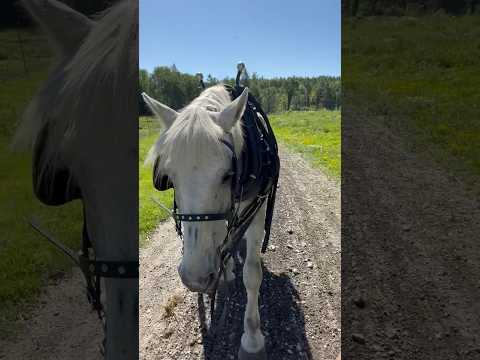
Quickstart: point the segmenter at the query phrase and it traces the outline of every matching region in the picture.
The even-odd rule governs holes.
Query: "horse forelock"
[[[108,132],[119,130],[127,122],[128,116],[135,117],[137,99],[135,86],[130,86],[137,83],[138,66],[137,62],[138,10],[136,2],[122,1],[97,16],[93,27],[76,52],[67,57],[57,58],[46,80],[29,104],[16,131],[12,145],[14,149],[32,148],[46,125],[55,128],[57,136],[49,137],[44,150],[46,157],[54,157],[56,153],[69,147],[70,142],[74,148],[81,143],[92,145],[93,138],[98,140],[108,138]],[[71,149],[78,152],[82,149]]]
[[[232,102],[229,93],[223,85],[216,85],[205,90],[179,113],[178,117],[173,123],[159,138],[148,154],[146,163],[152,163],[159,157],[161,169],[173,166],[180,166],[197,165],[205,160],[207,154],[221,155],[226,153],[224,144],[221,140],[226,138],[224,130],[209,116],[209,111],[219,112]],[[241,120],[231,129],[236,156],[240,157],[244,142]]]

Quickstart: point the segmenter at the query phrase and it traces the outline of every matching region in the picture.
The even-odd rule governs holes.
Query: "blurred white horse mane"
[[[42,140],[44,156],[47,160],[40,164],[40,174],[50,166],[64,165],[81,189],[88,234],[93,243],[96,258],[107,261],[138,261],[138,203],[136,171],[138,167],[138,106],[137,88],[138,80],[138,1],[123,0],[91,19],[55,0],[22,0],[23,5],[40,25],[54,49],[54,64],[47,78],[29,105],[15,135],[12,145],[14,149],[33,148],[38,141]],[[105,278],[106,340],[105,353],[108,360],[130,360],[138,357],[138,279]],[[40,138],[43,129],[48,124],[47,140]]]
[[[33,146],[43,126],[48,122],[55,127],[57,136],[56,140],[47,144],[48,152],[54,153],[60,150],[64,144],[78,137],[86,136],[82,140],[89,139],[101,130],[112,131],[125,110],[125,101],[105,101],[108,97],[120,99],[122,95],[127,95],[132,89],[120,86],[130,81],[136,81],[137,71],[132,65],[137,63],[137,53],[132,45],[136,43],[138,34],[138,11],[136,2],[125,0],[90,19],[61,3],[51,0],[22,0],[22,4],[26,7],[45,31],[54,50],[54,61],[47,80],[41,87],[28,106],[14,137],[13,147],[20,149]],[[109,115],[98,121],[98,108],[105,108]]]

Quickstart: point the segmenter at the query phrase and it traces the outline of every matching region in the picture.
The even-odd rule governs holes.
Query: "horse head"
[[[233,101],[223,85],[212,87],[206,90],[188,106],[178,112],[144,94],[144,99],[158,119],[162,121],[166,128],[150,151],[147,161],[155,162],[155,178],[167,177],[175,189],[175,201],[178,214],[184,214],[182,219],[183,229],[183,256],[178,268],[181,279],[185,286],[193,291],[208,293],[218,280],[221,257],[220,251],[227,234],[226,220],[234,205],[233,190],[234,175],[236,171],[233,159],[239,159],[243,145],[242,123],[241,119],[245,109],[248,97],[248,89],[244,90],[241,96]]]

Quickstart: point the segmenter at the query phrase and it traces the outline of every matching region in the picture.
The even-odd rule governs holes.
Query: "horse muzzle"
[[[193,292],[204,293],[209,293],[214,285],[218,276],[216,272],[212,271],[203,275],[195,274],[188,271],[180,264],[178,268],[178,271],[182,282],[189,290]]]

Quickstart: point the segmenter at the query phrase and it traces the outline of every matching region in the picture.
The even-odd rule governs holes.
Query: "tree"
[[[294,77],[266,79],[253,72],[249,80],[249,87],[251,92],[260,102],[265,112],[281,112],[289,110],[303,110],[309,108],[318,108],[336,109],[340,107],[341,97],[341,92],[340,78],[323,76],[310,78]],[[143,70],[139,70],[139,85],[140,91],[144,91],[160,101],[177,110],[185,106],[200,94],[201,89],[195,76],[175,71],[170,67],[156,67],[152,73]],[[216,84],[220,81],[209,74],[204,83],[208,87]],[[223,83],[234,85],[235,78],[223,78]]]
[[[295,78],[287,78],[286,83],[285,81],[284,87],[287,97],[287,110],[290,110],[292,100],[296,90],[297,90],[298,86],[298,84]]]

